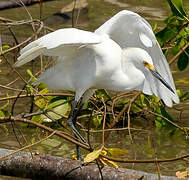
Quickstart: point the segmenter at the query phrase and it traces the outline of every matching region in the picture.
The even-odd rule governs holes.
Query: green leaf
[[[29,94],[32,93],[30,94],[34,93],[34,91],[31,85],[26,85],[25,90],[26,88],[27,93]]]
[[[161,108],[161,111],[162,115],[168,119],[173,122],[175,121],[173,117],[167,112],[164,106],[159,107]],[[171,125],[172,127],[172,124],[165,120],[165,125],[169,125],[170,126]]]
[[[29,69],[26,70],[26,71],[29,76],[31,77],[30,82],[31,83],[32,83],[36,80],[38,79],[36,78],[35,78],[31,70]]]
[[[2,48],[3,51],[5,51],[11,48],[10,47],[9,45],[3,45]]]
[[[46,109],[51,109],[57,107],[61,105],[69,103],[65,100],[63,99],[61,99],[56,101],[55,101],[49,104]]]
[[[179,98],[182,96],[181,90],[179,89],[176,90],[176,91]]]
[[[29,76],[31,77],[30,82],[31,84],[38,79],[35,77],[30,69],[27,69],[26,71]],[[47,89],[47,87],[44,83],[40,83],[38,87],[39,89],[40,90]]]
[[[161,129],[163,127],[162,122],[161,124],[162,118],[161,117],[157,117],[155,121],[155,124],[156,128]]]
[[[135,104],[133,103],[131,106],[131,111],[135,113],[140,113],[138,112],[144,111],[142,109]]]
[[[142,106],[146,103],[144,102],[145,98],[145,95],[144,94],[140,94],[139,98],[140,96],[140,102]]]
[[[165,19],[165,22],[169,28],[176,26],[178,26],[180,21],[180,18],[176,16],[169,16],[169,17]]]
[[[54,108],[53,110],[58,113],[62,115],[65,115],[67,113],[69,106],[68,102],[64,100],[64,103],[61,105]]]
[[[157,33],[156,34],[157,39],[161,46],[165,41],[167,41],[173,37],[177,31],[177,28],[176,27],[172,28],[166,27]]]
[[[109,99],[110,101],[111,99],[111,98],[107,91],[104,89],[98,89],[96,92],[97,97],[103,99],[105,97]]]
[[[35,101],[35,103],[38,107],[42,109],[46,107],[47,103],[48,103],[47,100],[46,100],[43,98],[37,98]]]
[[[4,111],[0,111],[0,117],[5,117],[5,116],[3,112]]]
[[[39,90],[42,90],[47,88],[46,84],[44,83],[40,83],[38,87]],[[34,79],[37,80],[37,79],[38,78]],[[32,80],[31,83],[33,83]]]
[[[32,117],[32,121],[40,123],[42,123],[42,114],[38,115],[36,115]]]
[[[34,98],[35,102],[35,103],[39,108],[44,109],[48,104],[51,98],[50,96],[44,96],[46,97],[41,96],[37,96]],[[48,93],[48,89],[46,88],[42,90],[38,93],[42,95]]]
[[[26,70],[27,74],[31,77],[35,77],[34,76],[31,70],[29,69]]]
[[[68,101],[64,100],[61,99],[61,100],[56,101],[52,103],[47,106],[46,111],[47,109],[51,109],[55,112],[48,112],[48,115],[54,119],[55,120],[59,120],[57,119],[61,118],[61,115],[65,115],[68,111],[69,106]],[[43,121],[47,122],[51,122],[52,120],[48,117],[44,115],[42,115],[42,117]]]
[[[185,70],[189,63],[189,58],[188,54],[189,52],[189,48],[187,48],[185,53],[184,51],[179,57],[177,63],[177,65],[180,71],[181,71]]]
[[[173,15],[178,16],[182,18],[184,17],[188,17],[187,16],[183,8],[183,5],[182,0],[167,0],[171,9],[171,10],[173,14]]]
[[[172,127],[173,125],[171,123],[164,119],[158,116],[156,116],[155,123],[157,128],[168,127]],[[155,113],[159,114],[163,116],[169,120],[173,122],[174,122],[174,118],[167,112],[164,106],[161,106],[155,109]]]
[[[93,123],[97,129],[98,126],[99,127],[103,119],[103,116],[101,115],[95,115],[93,118]]]
[[[9,117],[10,116],[10,112],[4,109],[0,110],[2,111],[1,114],[3,117]]]
[[[180,92],[180,96],[179,97],[181,101],[187,100],[189,95],[189,91],[186,91],[186,92],[182,94]]]
[[[3,109],[7,108],[8,104],[9,106],[10,101],[8,99],[7,102],[3,105],[0,107],[0,110],[5,110]]]
[[[88,154],[87,155],[84,159],[84,164],[89,163],[93,161],[98,158],[102,151],[102,148],[98,150],[96,150]]]
[[[164,119],[163,121],[162,117],[156,116],[155,120],[155,124],[156,128],[160,128],[159,129],[163,127],[164,125]],[[162,115],[161,109],[158,105],[155,109],[155,113]]]

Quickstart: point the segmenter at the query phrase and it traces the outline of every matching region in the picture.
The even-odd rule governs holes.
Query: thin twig
[[[187,43],[186,44],[171,60],[168,60],[170,61],[168,62],[170,66],[185,50],[186,49],[189,47],[189,42]]]
[[[19,0],[22,5],[30,18],[30,19],[32,22],[32,27],[34,32],[36,32],[35,27],[33,20],[33,18],[31,14],[25,5],[21,0]]]
[[[128,127],[124,127],[126,128],[116,128],[112,129],[114,128],[110,129],[104,129],[105,132],[112,131],[121,131],[125,130],[123,131],[128,130]],[[140,131],[144,131],[148,132],[150,130],[138,129],[134,128],[130,128],[131,130]],[[91,133],[98,133],[104,131],[102,130],[90,130]],[[85,129],[80,129],[83,131],[88,131]]]
[[[77,7],[79,7],[78,10],[78,11],[75,23],[75,28],[77,26],[80,14],[81,10],[80,6]],[[80,2],[79,0],[78,5]]]
[[[170,123],[182,131],[188,136],[187,130],[184,129],[186,128],[181,127],[175,123],[171,121],[167,118],[161,115],[148,110],[145,110],[148,112],[152,114],[162,118]]]
[[[16,121],[20,122],[33,124],[35,126],[45,130],[52,133],[54,132],[54,135],[56,135],[65,139],[73,143],[78,145],[87,150],[90,150],[90,147],[85,144],[82,143],[65,133],[60,131],[54,131],[54,129],[48,127],[43,125],[26,119],[14,117],[8,117],[10,118],[4,117],[0,117],[0,123],[4,123],[12,121]],[[154,159],[148,160],[150,159],[144,160],[132,160],[121,158],[117,158],[106,156],[101,154],[100,156],[104,157],[105,158],[116,162],[129,163],[152,163],[159,162],[157,163],[167,162],[171,162],[179,160],[182,160],[189,157],[189,154],[181,156],[176,158],[162,159]]]
[[[40,27],[39,28],[36,32],[36,33],[33,34],[28,38],[24,41],[17,45],[11,48],[9,48],[9,49],[4,51],[0,53],[0,57],[1,56],[10,52],[18,48],[27,43],[31,40],[37,35],[35,34],[39,34],[41,31],[43,27],[43,22],[41,22],[37,20],[33,20],[33,22],[35,22],[40,23]],[[30,22],[32,21],[27,21]]]
[[[189,25],[189,20],[188,22],[180,27],[179,26],[179,30],[178,30],[176,34],[175,32],[175,34],[172,38],[165,42],[165,44],[170,44],[172,40],[176,38],[176,37],[181,31],[181,30]]]
[[[36,127],[43,129],[51,133],[54,132],[54,129],[51,128],[46,126],[33,121],[28,120],[24,118],[18,117],[14,117],[10,116],[12,117],[0,117],[0,123],[5,123],[13,121],[17,122],[28,123],[35,126]],[[66,133],[61,131],[56,131],[55,134],[56,135],[63,138],[68,141],[80,146],[81,147],[87,150],[90,150],[90,147],[83,143],[79,141],[73,137]]]
[[[6,86],[2,85],[0,85],[0,88],[4,88],[5,89],[14,91],[18,91],[27,92],[25,90],[17,89]],[[6,97],[5,100],[7,100]],[[16,99],[16,96],[15,97]],[[1,100],[0,99],[0,101],[1,101]]]
[[[17,39],[15,34],[10,26],[8,26],[8,28],[12,36],[15,41],[16,45],[20,44],[19,43]]]
[[[124,113],[128,108],[129,107],[129,103],[125,104],[125,105],[121,111],[115,119],[113,119],[113,122],[108,126],[110,129],[114,127]],[[133,99],[129,100],[133,102],[138,96],[141,92],[135,92],[135,97],[134,95]]]
[[[158,162],[159,163],[168,162],[172,162],[180,160],[184,160],[184,159],[189,157],[189,154],[174,158],[164,159],[153,159],[137,160],[131,160],[133,159],[129,160],[128,158],[123,159],[125,158],[118,158],[106,156],[101,154],[100,156],[110,160],[113,161],[123,163],[154,163]]]
[[[11,69],[15,71],[20,78],[27,84],[27,83],[23,77],[22,77],[20,73],[13,68],[11,64],[8,60],[4,55],[5,54],[2,55],[4,59]]]
[[[105,133],[104,128],[105,130],[106,116],[106,105],[103,99],[102,101],[104,105],[104,114],[103,121],[102,134],[102,147],[104,147],[105,143]]]
[[[158,180],[161,180],[161,176],[160,169],[159,162],[157,162],[157,158],[154,159],[156,159],[155,164],[157,169],[158,175]]]
[[[151,139],[152,148],[154,152],[154,158],[157,160],[157,151],[156,151],[156,146],[155,145],[154,137],[152,136],[152,134],[150,134],[150,139]],[[157,161],[155,161],[155,165],[156,165],[157,172],[159,172],[157,173],[158,174],[158,178],[159,180],[161,179],[161,172],[160,172],[160,166],[159,166],[159,163]],[[152,132],[151,132],[152,133]]]
[[[51,93],[41,94],[37,93],[39,94],[28,94],[20,95],[19,98],[31,97],[40,96],[66,96],[73,97],[74,95],[70,93]],[[0,102],[1,101],[11,100],[17,98],[17,96],[12,96],[8,97],[0,98]],[[10,90],[16,90],[14,89],[10,88],[12,89]],[[18,91],[22,91],[24,90],[20,90]],[[1,84],[0,87],[2,86]]]
[[[23,147],[19,149],[12,152],[6,154],[0,157],[0,161],[1,160],[5,158],[7,158],[7,157],[19,152],[34,146],[48,139],[53,136],[56,132],[56,129],[55,131],[51,133],[51,134],[44,138],[39,141],[36,142],[29,145]]]
[[[99,170],[100,176],[100,180],[103,180],[103,176],[102,173],[101,168],[97,159],[95,160],[97,165],[97,166]]]
[[[42,20],[43,8],[43,0],[40,0],[40,20]]]
[[[74,16],[76,3],[77,0],[74,0],[74,6],[72,12],[72,27],[74,27]]]

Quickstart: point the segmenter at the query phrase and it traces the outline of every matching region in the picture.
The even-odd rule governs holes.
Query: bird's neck
[[[142,71],[135,66],[132,62],[124,62],[123,67],[123,72],[125,76],[123,76],[122,83],[123,83],[125,87],[124,86],[124,90],[128,91],[133,90],[141,90],[141,88],[143,85],[145,78],[145,77]]]

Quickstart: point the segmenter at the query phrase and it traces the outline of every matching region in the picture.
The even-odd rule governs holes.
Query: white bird
[[[73,130],[76,136],[86,143],[85,139],[81,136],[75,127],[77,113],[94,92],[96,89],[103,88],[115,91],[126,91],[137,90],[149,95],[154,94],[161,99],[167,106],[172,107],[172,102],[179,103],[179,99],[177,95],[173,79],[168,64],[156,39],[151,27],[147,21],[137,14],[131,11],[123,10],[114,16],[97,29],[94,33],[73,28],[69,28],[61,29],[46,35],[32,42],[22,49],[18,58],[18,61],[13,65],[16,67],[20,66],[30,61],[40,55],[52,56],[56,56],[57,58],[54,65],[44,72],[34,84],[42,82],[46,83],[47,87],[52,90],[70,90],[75,91],[75,99],[68,119],[68,123]]]

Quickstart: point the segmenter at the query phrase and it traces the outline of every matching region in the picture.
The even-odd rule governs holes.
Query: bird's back
[[[47,85],[49,89],[54,90],[69,90],[76,91],[79,89],[100,88],[106,88],[110,82],[111,77],[116,70],[121,69],[121,57],[122,49],[113,41],[107,37],[100,43],[95,45],[88,45],[78,48],[72,55],[66,56],[59,56],[54,66],[51,67],[42,74],[36,82],[43,82]]]

